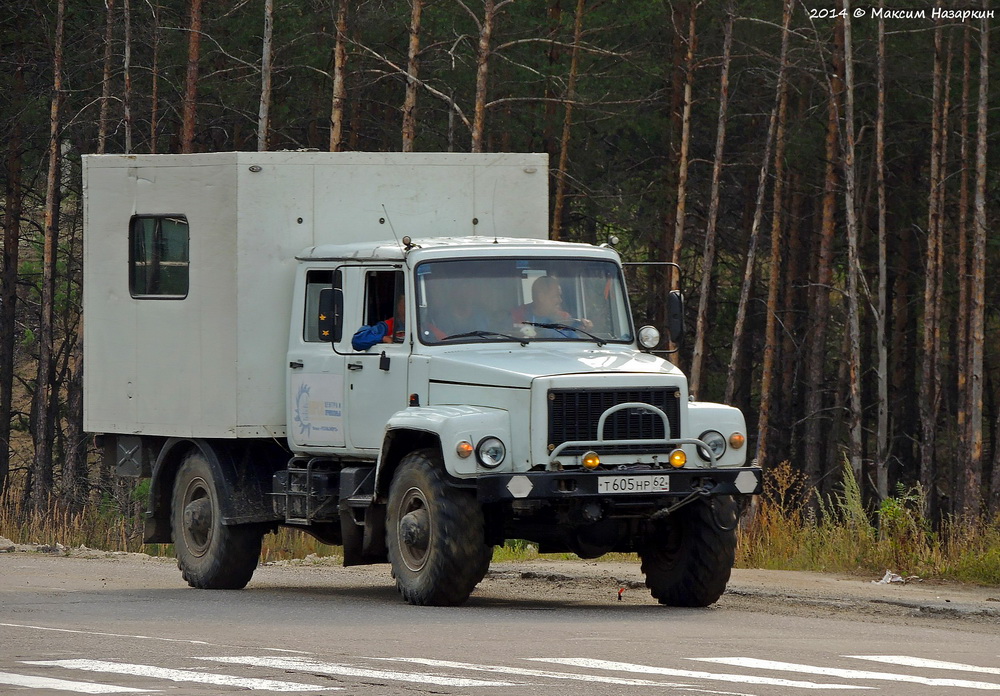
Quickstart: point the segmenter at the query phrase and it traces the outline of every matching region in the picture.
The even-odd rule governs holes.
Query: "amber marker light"
[[[677,449],[670,453],[669,461],[671,466],[675,468],[682,468],[686,463],[687,458],[684,451],[680,449]]]
[[[581,459],[581,463],[584,468],[590,470],[596,469],[601,463],[599,455],[595,452],[589,451],[582,455]]]
[[[456,451],[458,456],[464,459],[469,457],[473,454],[474,450],[473,446],[470,442],[466,441],[462,441],[457,444]]]
[[[745,443],[746,438],[743,434],[738,432],[735,432],[730,435],[729,442],[730,446],[734,449],[740,449]]]

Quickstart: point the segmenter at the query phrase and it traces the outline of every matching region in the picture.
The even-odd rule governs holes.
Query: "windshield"
[[[422,343],[431,344],[471,342],[586,341],[602,345],[609,342],[632,342],[632,331],[619,267],[612,262],[576,259],[527,258],[523,259],[456,260],[425,262],[417,267],[418,334]]]

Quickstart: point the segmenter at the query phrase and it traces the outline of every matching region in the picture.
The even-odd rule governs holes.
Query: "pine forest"
[[[666,0],[5,0],[0,16],[0,105],[3,238],[0,281],[0,502],[26,509],[77,508],[118,495],[118,483],[83,428],[82,202],[81,155],[92,153],[170,153],[276,150],[469,152],[540,152],[549,154],[550,238],[599,244],[613,237],[624,260],[676,261],[681,267],[688,336],[674,358],[698,399],[735,404],[746,414],[752,451],[766,472],[786,461],[810,486],[828,494],[851,468],[869,506],[903,490],[920,489],[928,520],[1000,516],[1000,283],[988,282],[988,268],[1000,264],[1000,234],[991,231],[1000,211],[1000,56],[997,14],[989,0],[830,1]],[[640,320],[663,326],[665,285],[649,278],[633,287],[633,308]]]

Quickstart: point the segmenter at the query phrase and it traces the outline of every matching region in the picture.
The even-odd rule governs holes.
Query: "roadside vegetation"
[[[1000,520],[948,518],[935,525],[924,513],[926,501],[920,488],[900,489],[877,505],[866,504],[850,467],[845,465],[838,485],[830,496],[820,497],[806,486],[805,477],[785,462],[767,471],[764,492],[742,516],[736,567],[847,573],[881,577],[887,569],[904,577],[944,579],[988,585],[1000,585]],[[152,555],[173,556],[170,545],[142,545],[141,540],[143,524],[140,501],[146,492],[140,487],[72,512],[54,504],[40,514],[18,502],[21,498],[13,488],[0,503],[0,535],[16,543],[89,548],[111,551],[145,552]],[[340,557],[339,547],[325,545],[298,531],[285,529],[264,537],[262,563],[313,557]],[[572,559],[573,554],[539,554],[536,546],[521,540],[511,540],[494,551],[494,561]],[[635,560],[635,554],[610,554],[614,560]]]

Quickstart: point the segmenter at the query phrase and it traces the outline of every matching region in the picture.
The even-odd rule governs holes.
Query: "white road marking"
[[[399,672],[370,669],[332,663],[327,663],[299,658],[273,657],[200,657],[196,659],[221,662],[229,664],[239,664],[311,672],[316,673],[360,677],[412,683],[432,684],[442,686],[473,687],[500,686],[523,686],[527,684],[505,681],[492,681],[414,672]]]
[[[1000,675],[1000,668],[992,667],[984,667],[960,663],[898,655],[871,656],[857,655],[846,655],[850,658],[906,666],[934,669],[943,669],[955,671],[961,671]]]
[[[489,665],[420,658],[382,658],[375,657],[366,659],[406,662],[427,665],[427,666],[490,672],[522,676],[539,677],[555,679],[563,679],[623,685],[670,687],[688,691],[696,691],[703,693],[717,694],[721,696],[750,696],[750,695],[734,692],[709,691],[681,683],[612,677],[574,673],[527,669],[507,666]]]
[[[848,679],[875,680],[912,683],[940,687],[954,687],[1000,691],[1000,683],[994,683],[953,679],[938,679],[904,674],[823,667],[758,659],[754,658],[736,657],[724,658],[686,658],[693,660],[743,667],[838,677]]]
[[[154,636],[123,634],[103,632],[39,626],[8,623],[0,623],[0,627],[20,628],[25,629],[87,635],[122,638],[201,645],[218,648],[222,647],[238,649],[247,649],[243,646],[236,646],[221,644],[215,644],[205,641],[186,639],[177,639]],[[277,652],[311,655],[311,652],[267,647],[255,647],[254,649]]]
[[[242,688],[253,690],[266,690],[282,692],[305,691],[325,691],[333,688],[293,682],[239,677],[227,675],[164,668],[153,666],[112,662],[99,660],[67,659],[68,660],[23,661],[24,664],[59,667],[93,672],[119,674],[167,680],[177,682],[190,682]]]
[[[212,645],[204,641],[185,639],[175,639],[152,636],[122,634],[92,631],[47,627],[31,625],[4,623],[0,623],[0,627],[10,627],[46,631],[99,636],[162,641],[200,645]]]
[[[821,683],[781,679],[742,674],[726,674],[667,668],[587,658],[525,658],[534,661],[561,664],[603,670],[648,674],[660,674],[676,677],[712,680],[746,684],[760,684],[793,687],[805,689],[828,689],[832,690],[871,689],[876,687],[859,686],[844,684]]]
[[[53,678],[17,674],[5,672],[0,672],[0,684],[33,689],[45,689],[87,694],[143,693],[152,693],[148,690],[121,686],[65,680]]]
[[[404,662],[426,665],[426,666],[499,673],[522,676],[588,681],[624,685],[656,686],[673,687],[685,686],[684,684],[654,681],[650,680],[623,678],[529,669],[513,667],[488,665],[442,660],[419,658],[376,658],[369,659]]]

